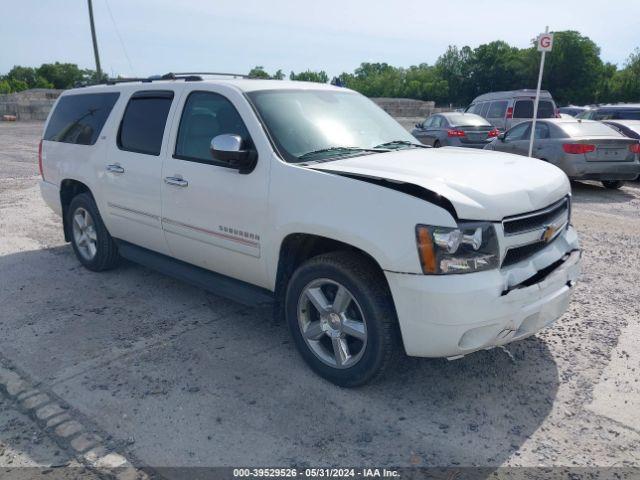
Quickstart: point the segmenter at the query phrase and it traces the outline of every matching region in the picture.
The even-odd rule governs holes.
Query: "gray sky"
[[[605,2],[601,0],[511,0],[507,2],[478,0],[400,0],[392,1],[370,0],[208,0],[93,0],[103,70],[112,75],[146,75],[188,70],[247,72],[254,65],[263,65],[269,72],[281,68],[288,74],[290,70],[324,69],[331,75],[352,70],[364,61],[383,61],[399,67],[426,62],[432,65],[449,44],[476,46],[498,38],[515,46],[524,47],[547,25],[553,30],[575,29],[591,38],[601,47],[603,59],[621,66],[633,49],[640,46],[640,0],[620,0]],[[86,0],[20,0],[3,9],[0,37],[0,72],[4,73],[16,64],[34,66],[53,61],[78,63],[81,67],[94,68]]]

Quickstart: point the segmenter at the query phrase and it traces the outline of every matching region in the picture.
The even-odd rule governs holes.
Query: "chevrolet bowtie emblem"
[[[557,229],[555,226],[551,225],[547,225],[542,235],[541,240],[545,242],[546,243],[550,242],[555,236],[556,231],[557,233]]]

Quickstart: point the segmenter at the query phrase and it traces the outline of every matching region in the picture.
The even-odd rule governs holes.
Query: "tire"
[[[117,246],[104,225],[93,197],[87,193],[82,193],[72,199],[66,213],[67,228],[70,233],[72,247],[76,256],[82,265],[88,269],[97,272],[112,269],[117,265],[119,258]]]
[[[610,189],[617,189],[621,188],[624,184],[624,181],[607,180],[603,180],[602,183],[605,188]]]
[[[303,358],[318,375],[341,387],[355,387],[374,380],[393,364],[402,348],[395,309],[386,281],[380,269],[364,256],[349,252],[334,252],[312,258],[299,267],[292,276],[288,284],[285,299],[285,316],[295,344]],[[338,291],[342,300],[343,308],[335,306]],[[326,308],[321,310],[316,305],[323,303]]]
[[[441,144],[439,140],[435,140],[434,144],[433,145],[434,148],[440,148],[441,146]]]

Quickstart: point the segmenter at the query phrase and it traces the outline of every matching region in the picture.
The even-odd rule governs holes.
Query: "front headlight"
[[[490,223],[484,222],[467,222],[459,224],[457,228],[438,227],[422,225],[416,225],[416,235],[418,252],[423,272],[427,274],[445,274],[468,273],[493,269],[499,267],[499,252],[497,238],[494,226]]]

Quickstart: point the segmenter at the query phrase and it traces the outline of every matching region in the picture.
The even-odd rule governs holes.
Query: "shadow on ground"
[[[624,203],[629,201],[635,199],[635,196],[624,189],[607,189],[599,182],[586,182],[572,181],[571,184],[572,191],[574,192],[573,201],[576,203],[591,203],[595,200],[601,203]],[[632,188],[637,189],[640,185],[638,182],[625,182],[626,188]]]
[[[353,390],[340,389],[315,376],[296,353],[284,323],[274,323],[270,311],[247,308],[129,263],[114,271],[98,274],[82,269],[66,246],[0,256],[0,352],[28,375],[97,423],[112,444],[149,466],[327,466],[498,466],[510,458],[542,423],[551,408],[559,383],[557,367],[545,343],[535,337],[508,346],[511,355],[500,349],[479,352],[456,361],[407,358],[379,383]]]

